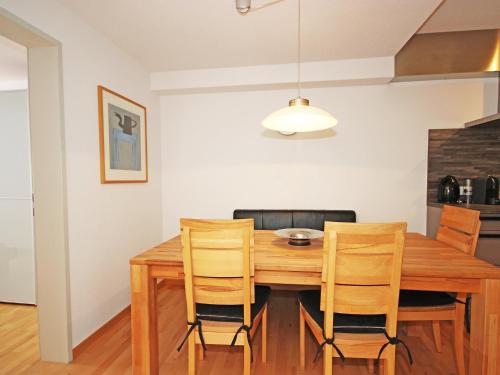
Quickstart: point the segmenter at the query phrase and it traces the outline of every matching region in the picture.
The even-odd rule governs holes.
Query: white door
[[[35,289],[35,259],[33,233],[33,223],[29,128],[28,113],[28,96],[26,90],[0,92],[0,302],[9,302],[31,304],[36,304]]]

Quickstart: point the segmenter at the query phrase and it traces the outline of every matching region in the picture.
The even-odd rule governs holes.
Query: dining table
[[[469,366],[469,375],[500,375],[500,363],[496,362],[500,354],[500,268],[465,253],[436,240],[418,233],[406,233],[400,285],[402,289],[470,293],[472,297]],[[177,235],[171,239],[130,259],[131,295],[131,319],[133,375],[158,375],[159,365],[157,319],[157,291],[158,279],[183,279],[183,266],[181,237]],[[321,285],[322,257],[323,243],[322,239],[314,239],[309,246],[291,246],[286,239],[279,237],[269,230],[256,230],[254,236],[254,254],[255,282],[259,284],[276,285],[290,285],[307,288]]]

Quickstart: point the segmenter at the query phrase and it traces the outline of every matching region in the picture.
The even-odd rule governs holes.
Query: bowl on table
[[[313,229],[305,228],[287,228],[283,229],[277,230],[273,233],[279,237],[289,239],[288,244],[295,246],[307,246],[311,244],[311,240],[314,239],[323,237],[323,231]]]

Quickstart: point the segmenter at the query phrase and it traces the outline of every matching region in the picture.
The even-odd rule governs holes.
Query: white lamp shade
[[[284,133],[309,132],[323,130],[334,127],[339,122],[327,112],[321,109],[307,105],[291,105],[276,111],[267,116],[262,122],[262,126],[268,129]]]

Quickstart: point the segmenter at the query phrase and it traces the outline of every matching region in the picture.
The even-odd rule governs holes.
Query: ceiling
[[[429,33],[473,30],[490,29],[500,29],[500,0],[446,0],[435,12],[419,31],[419,33]]]
[[[243,16],[236,13],[234,0],[58,0],[89,23],[151,71],[157,71],[289,63],[297,61],[297,0],[286,0]],[[303,61],[311,61],[388,56],[394,55],[421,26],[443,0],[416,0],[410,1],[388,0],[302,0],[302,23]],[[252,0],[256,6],[269,0]]]
[[[27,53],[26,48],[4,37],[0,36],[0,82],[23,81],[27,79]]]

